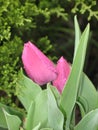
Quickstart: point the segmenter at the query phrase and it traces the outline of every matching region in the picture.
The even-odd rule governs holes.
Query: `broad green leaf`
[[[16,92],[19,99],[22,103],[27,111],[28,111],[31,104],[32,100],[34,100],[37,95],[41,92],[41,90],[40,86],[39,86],[31,80],[24,75],[23,74],[21,70],[21,73],[19,75],[18,82],[17,80]]]
[[[27,127],[30,123],[30,127],[31,129],[35,128],[40,122],[41,127],[40,125],[40,128],[48,127],[48,107],[47,100],[48,102],[47,94],[47,90],[44,90],[40,92],[34,100],[34,103],[33,101],[29,109],[27,117],[26,126],[26,128],[30,128],[28,127]],[[29,124],[27,124],[28,122]]]
[[[19,130],[21,122],[21,121],[17,116],[8,114],[4,109],[4,112],[7,124],[8,130]]]
[[[84,62],[85,58],[86,51],[88,38],[89,34],[89,24],[88,24],[81,37],[79,45],[77,51],[72,67],[71,73],[69,77],[67,84],[66,82],[66,87],[65,87],[61,96],[61,108],[65,115],[67,120],[66,123],[66,130],[69,130],[69,127],[71,115],[73,109],[76,101],[77,95],[78,90],[81,77],[81,76],[83,69]]]
[[[35,108],[33,100],[29,108],[26,121],[26,125],[25,126],[26,130],[32,130],[32,126],[33,120],[34,120],[32,115],[34,114],[34,110]],[[34,128],[34,130],[38,129],[36,128]]]
[[[98,109],[94,110],[90,112],[86,115],[84,117],[76,126],[74,129],[75,130],[98,130]]]
[[[77,16],[75,16],[74,19],[75,33],[75,41],[74,52],[73,63],[74,61],[78,47],[79,43],[80,43],[81,31],[77,20]],[[71,122],[74,127],[75,123],[75,107],[72,113],[72,117]],[[81,109],[81,108],[80,107],[80,109]]]
[[[1,108],[0,106],[0,127],[5,128],[7,128],[7,125],[5,117],[3,110],[2,106]]]
[[[77,20],[77,16],[75,16],[74,18],[74,22],[75,26],[74,24],[75,28],[75,45],[74,54],[74,58],[75,58],[78,47],[80,40],[81,35],[81,31]]]
[[[49,86],[50,87],[53,94],[56,100],[58,107],[60,103],[60,100],[61,96],[56,87],[52,86],[51,84],[47,84],[47,88]]]
[[[84,105],[85,102],[84,103],[82,99],[81,103],[82,101],[82,105],[83,103],[86,111],[87,112],[88,112],[98,107],[98,95],[96,90],[94,86],[87,76],[86,76],[83,72],[81,77],[82,79],[81,86],[81,90],[80,97],[84,98],[85,101],[86,101],[88,106],[87,105],[87,109],[85,103]]]
[[[90,110],[95,109],[98,105],[97,100],[98,96],[94,86],[93,85],[86,75],[83,73],[81,77],[81,81],[82,80],[80,84],[81,84],[79,90],[79,96],[80,96],[80,93],[82,97],[80,97],[78,97],[83,99],[84,97],[84,100],[81,100],[84,102],[80,102],[84,105],[86,111],[84,112],[89,112]],[[77,47],[78,49],[80,39],[81,33],[77,19],[77,16],[74,17],[75,29],[75,46],[74,57],[74,59],[77,51]],[[84,101],[85,100],[85,103]]]
[[[0,127],[4,128],[8,128],[7,127],[5,116],[3,110],[3,109],[8,113],[14,115],[16,115],[22,120],[24,116],[21,112],[19,112],[13,108],[7,106],[0,103]],[[1,130],[1,129],[0,128],[0,130]]]
[[[47,93],[48,91],[48,119],[49,125],[52,129],[53,127],[53,130],[63,130],[64,118],[63,114],[62,113],[59,108],[58,109],[57,103],[53,94],[49,86],[48,86],[47,90],[48,89]]]
[[[40,122],[40,126],[41,130],[43,128],[47,129],[45,128],[49,127],[56,128],[53,130],[62,130],[63,128],[63,123],[64,119],[63,115],[57,106],[55,98],[53,95],[53,94],[50,89],[49,90],[45,90],[41,91],[33,101],[31,104],[27,114],[27,117],[25,126],[26,130],[31,130],[35,128],[36,128],[36,127]],[[50,108],[51,106],[51,110]]]

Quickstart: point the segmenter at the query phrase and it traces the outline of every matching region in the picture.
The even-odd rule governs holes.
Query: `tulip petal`
[[[53,85],[57,88],[60,93],[62,93],[62,91],[66,82],[68,79],[70,72],[70,66],[66,60],[62,57],[58,60],[56,68],[58,74],[57,78],[53,81]]]
[[[26,42],[28,43],[25,43],[22,55],[22,59],[24,67],[25,70],[27,74],[32,80],[40,85],[42,85],[54,80],[57,77],[56,68],[52,61],[47,58],[35,45],[30,42]]]

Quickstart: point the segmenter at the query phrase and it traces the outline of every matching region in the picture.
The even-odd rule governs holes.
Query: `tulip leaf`
[[[11,115],[4,110],[4,112],[7,124],[8,130],[19,130],[21,122],[22,121],[18,118],[19,117],[15,115]]]
[[[75,44],[74,57],[75,58],[78,47],[80,40],[81,35],[81,31],[77,20],[77,16],[74,17],[75,30]]]
[[[3,107],[0,107],[0,127],[5,128],[7,128],[7,125],[5,117],[3,110]]]
[[[36,125],[37,126],[40,122],[40,128],[43,129],[41,128],[47,129],[45,128],[49,129],[51,129],[46,127],[50,127],[54,129],[55,130],[62,130],[63,128],[64,118],[62,113],[59,109],[57,105],[56,99],[55,98],[53,94],[51,89],[51,85],[49,86],[48,84],[48,89],[41,91],[33,101],[30,106],[28,111],[27,116],[25,128],[28,130],[35,129],[35,128],[37,129]]]
[[[53,127],[53,130],[63,130],[64,118],[63,114],[62,113],[58,107],[57,104],[56,100],[52,92],[50,87],[48,86],[47,90],[48,89],[47,93],[48,91],[48,119],[49,125],[52,129]]]
[[[78,46],[78,47],[74,61],[72,67],[71,73],[69,77],[68,82],[67,81],[66,86],[63,91],[61,97],[61,108],[65,115],[67,120],[66,121],[66,129],[69,129],[69,126],[72,112],[75,105],[76,100],[79,86],[80,81],[82,72],[83,71],[83,67],[85,58],[86,51],[88,38],[89,34],[89,24],[88,24],[81,37],[80,42]]]
[[[53,94],[56,100],[58,107],[60,103],[60,100],[61,96],[56,87],[52,86],[51,84],[47,84],[47,88],[49,86],[50,87]]]
[[[81,103],[85,105],[84,106],[86,110],[85,112],[89,112],[90,110],[94,109],[98,106],[97,99],[97,91],[96,91],[94,86],[85,74],[84,72],[81,77],[82,82],[79,84],[81,84],[79,90],[80,91],[82,91],[77,94],[80,96],[81,93],[81,97],[78,98],[82,98],[83,99],[84,97],[84,100],[82,100],[83,102]],[[74,59],[77,51],[77,49],[78,48],[80,41],[79,43],[80,39],[81,33],[77,19],[77,16],[74,17],[75,29],[75,44]],[[89,107],[89,111],[88,109]]]
[[[89,109],[88,111],[87,109],[87,112],[95,108],[96,108],[97,104],[97,93],[94,86],[93,85],[86,75],[83,73],[81,77],[82,78],[81,87],[80,85],[81,89],[80,87],[81,90],[79,91],[82,91],[82,95],[81,95],[84,99],[85,97],[86,103],[87,101],[88,106],[86,105],[83,105],[86,107],[87,106],[87,108],[84,109],[90,108]],[[80,39],[81,33],[77,19],[76,15],[74,19],[75,23],[74,21],[75,25],[75,45],[74,58],[76,53],[76,52],[79,45],[79,41]]]
[[[24,116],[21,112],[19,112],[12,108],[7,106],[0,103],[0,127],[2,127],[3,130],[3,128],[6,129],[7,129],[7,125],[5,117],[3,110],[3,109],[8,113],[12,115],[16,115],[17,116],[22,120]],[[1,129],[0,129],[0,130],[1,130]]]
[[[42,90],[44,91],[41,91],[33,101],[30,106],[30,107],[28,111],[26,125],[26,130],[28,127],[28,130],[29,130],[30,127],[30,130],[34,128],[40,123],[40,128],[48,127],[48,110],[47,112],[48,108],[47,101],[48,101],[47,94],[47,90]]]
[[[82,120],[75,126],[74,130],[98,130],[98,109],[96,109],[89,112],[89,113],[84,116],[84,118],[82,118]]]
[[[22,70],[19,75],[19,78],[18,78],[16,90],[17,96],[27,111],[28,111],[31,104],[31,103],[35,98],[41,91],[41,87],[39,86],[30,79],[25,76],[22,72]]]
[[[34,103],[33,100],[29,108],[28,112],[25,126],[26,130],[32,130],[33,117],[32,119],[33,116],[32,116],[34,113],[35,105],[34,107]]]
[[[81,87],[81,91],[79,96],[81,97],[79,98],[84,98],[87,103],[88,107],[87,105],[87,109],[85,103],[82,99],[81,103],[82,101],[82,105],[83,103],[86,111],[87,112],[88,112],[98,107],[98,95],[96,90],[94,86],[87,76],[86,75],[85,73],[82,73],[81,79],[82,77]]]

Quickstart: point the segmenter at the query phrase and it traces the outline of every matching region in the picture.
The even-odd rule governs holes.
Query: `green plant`
[[[25,42],[29,40],[37,44],[38,47],[54,61],[56,61],[58,56],[59,57],[62,55],[67,56],[68,60],[72,62],[73,48],[73,40],[74,34],[73,27],[73,23],[72,19],[74,14],[79,14],[79,22],[82,28],[83,29],[87,22],[87,18],[90,20],[91,24],[91,31],[93,31],[93,33],[90,46],[95,51],[92,51],[91,58],[96,60],[93,63],[91,60],[90,65],[92,62],[92,64],[87,72],[87,73],[93,80],[93,81],[97,80],[97,70],[96,65],[98,60],[97,53],[98,46],[97,45],[97,27],[96,29],[97,23],[98,11],[97,6],[98,6],[96,1],[88,0],[90,1],[81,0],[83,1],[77,0],[73,1],[69,0],[55,0],[57,1],[51,0],[52,1],[46,0],[40,0],[42,1],[36,0],[15,0],[17,1],[11,0],[0,0],[0,79],[1,77],[0,86],[0,101],[4,102],[10,105],[15,102],[14,101],[15,96],[14,91],[16,84],[15,86],[18,70],[21,66],[21,52],[24,41]],[[13,73],[8,73],[8,72],[12,72]],[[70,39],[67,37],[71,37]],[[7,86],[9,86],[9,90],[8,88]]]
[[[22,48],[22,41],[19,37],[15,37],[12,41],[8,42],[4,42],[2,47],[1,45],[0,48],[0,66],[1,64],[0,71],[0,79],[1,79],[0,83],[0,87],[1,99],[0,99],[2,103],[10,104],[15,101],[14,100],[13,98],[16,84],[17,75],[20,67],[18,66],[21,65],[20,57]]]
[[[98,117],[98,93],[93,85],[89,79],[83,71],[83,69],[85,58],[88,40],[90,27],[89,24],[87,26],[82,34],[81,34],[79,26],[77,20],[76,16],[75,19],[75,47],[73,61],[71,72],[68,80],[61,94],[60,94],[56,88],[50,84],[52,83],[48,83],[46,89],[41,89],[41,87],[30,79],[25,76],[22,71],[19,74],[19,76],[17,82],[16,92],[17,96],[23,105],[25,109],[25,114],[17,111],[14,109],[4,105],[0,103],[0,129],[3,130],[20,130],[72,130],[96,130],[98,129],[98,125],[97,121]],[[75,124],[76,118],[75,119],[76,110],[76,106],[78,105],[80,111],[81,117],[80,121],[78,121],[78,124]],[[14,121],[13,123],[11,122]]]

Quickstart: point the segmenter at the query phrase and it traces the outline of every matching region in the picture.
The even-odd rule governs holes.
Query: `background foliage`
[[[13,0],[0,0],[0,101],[5,103],[9,105],[13,105],[18,104],[17,100],[15,97],[15,89],[17,77],[17,75],[22,65],[21,60],[21,56],[23,45],[23,44],[29,40],[37,44],[38,47],[55,62],[56,62],[59,57],[63,55],[70,62],[72,62],[73,53],[74,47],[73,49],[74,42],[73,44],[74,38],[74,30],[73,19],[75,14],[77,14],[80,26],[82,30],[83,30],[88,22],[90,22],[91,26],[91,36],[89,42],[90,42],[85,65],[85,70],[84,70],[91,79],[97,88],[98,86],[98,66],[98,52],[98,42],[97,44],[98,38],[98,32],[97,28],[98,24],[97,19],[98,21],[98,4],[96,0],[87,0],[89,1],[83,0],[73,0],[75,1],[67,0]]]

